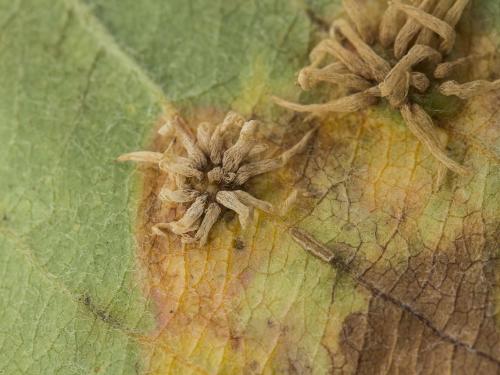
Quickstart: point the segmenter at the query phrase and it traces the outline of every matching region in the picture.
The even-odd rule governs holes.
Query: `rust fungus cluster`
[[[310,53],[310,65],[300,70],[298,82],[303,90],[309,90],[321,82],[339,85],[350,91],[348,95],[326,103],[303,105],[274,97],[276,103],[290,110],[318,115],[330,112],[355,112],[377,104],[382,97],[395,109],[399,110],[408,128],[421,143],[426,146],[430,153],[448,169],[460,175],[465,175],[470,171],[446,155],[446,145],[441,139],[432,119],[421,106],[411,100],[413,91],[422,94],[427,93],[436,84],[440,93],[446,96],[454,95],[464,100],[500,88],[500,82],[476,81],[461,84],[451,80],[446,81],[459,67],[477,60],[478,56],[466,56],[450,61],[445,60],[453,50],[456,38],[455,28],[470,0],[414,0],[412,6],[399,0],[390,1],[377,31],[359,0],[344,0],[343,4],[351,22],[341,19],[333,22],[328,37],[320,42]]]
[[[365,109],[385,99],[391,107],[399,111],[408,128],[440,163],[438,176],[448,169],[460,175],[469,174],[468,169],[446,155],[446,145],[429,115],[422,106],[412,100],[413,93],[426,94],[435,86],[442,95],[467,99],[500,88],[500,82],[474,81],[461,84],[449,79],[458,68],[477,60],[478,56],[465,56],[452,60],[445,60],[454,49],[456,37],[455,28],[470,0],[412,0],[411,5],[398,0],[390,1],[379,25],[374,26],[360,0],[343,0],[344,7],[351,21],[340,19],[333,22],[328,37],[320,42],[310,53],[310,65],[299,71],[298,82],[303,90],[310,90],[321,82],[343,86],[349,95],[321,104],[298,104],[274,97],[276,103],[290,110],[318,115],[333,112],[353,112]],[[180,116],[174,115],[159,131],[162,136],[170,136],[183,146],[180,154],[170,146],[163,152],[140,151],[122,155],[119,160],[153,164],[163,173],[167,174],[167,184],[159,193],[159,200],[181,207],[182,217],[175,221],[156,224],[153,229],[154,234],[163,235],[166,231],[180,236],[184,243],[206,244],[211,230],[225,209],[236,212],[242,227],[247,227],[254,208],[273,214],[278,213],[269,202],[258,199],[246,191],[245,184],[250,178],[282,168],[294,155],[303,151],[313,131],[308,133],[292,148],[273,158],[261,158],[267,149],[257,138],[258,121],[247,121],[237,113],[230,112],[217,127],[207,123],[200,124],[194,136]],[[235,129],[240,131],[236,140],[231,135]]]
[[[198,125],[196,136],[192,135],[183,119],[176,115],[159,129],[161,136],[173,136],[182,146],[185,154],[179,155],[169,146],[163,153],[145,151],[133,152],[120,156],[118,161],[132,161],[152,164],[158,167],[161,172],[168,174],[167,185],[159,192],[159,199],[165,202],[185,206],[185,213],[179,220],[166,223],[158,223],[153,228],[154,233],[161,235],[166,231],[173,233],[181,237],[184,243],[206,244],[210,232],[225,208],[237,213],[242,228],[248,225],[255,208],[271,214],[275,213],[273,206],[268,202],[256,198],[245,190],[245,183],[255,176],[274,171],[284,166],[291,158],[305,149],[313,131],[308,132],[298,143],[278,156],[271,158],[261,157],[267,150],[266,144],[258,141],[257,133],[259,124],[256,120],[247,121],[237,113],[229,112],[223,121],[215,127],[206,122]],[[234,129],[240,130],[236,140],[231,139],[231,134]],[[175,183],[175,189],[170,188],[171,181]]]

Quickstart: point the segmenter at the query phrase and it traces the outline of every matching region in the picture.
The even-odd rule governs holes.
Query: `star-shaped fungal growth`
[[[154,164],[171,178],[167,179],[167,185],[162,188],[159,194],[159,200],[185,206],[185,213],[178,221],[156,224],[153,228],[154,233],[161,235],[168,231],[180,236],[185,243],[196,243],[201,246],[207,243],[209,234],[224,209],[235,211],[243,228],[249,224],[254,208],[270,213],[274,213],[273,207],[270,203],[256,198],[245,190],[245,183],[255,176],[274,171],[282,167],[294,156],[303,151],[312,135],[313,131],[308,132],[298,143],[277,157],[267,158],[260,157],[267,149],[266,145],[258,141],[257,132],[259,124],[256,120],[246,121],[240,114],[229,112],[222,123],[214,127],[207,123],[203,123],[198,126],[196,136],[192,136],[182,117],[176,115],[158,130],[161,136],[173,135],[182,146],[185,154],[181,155],[174,154],[169,146],[164,153],[144,151],[125,154],[119,157],[118,161],[131,161]],[[239,135],[236,141],[232,142],[230,134],[233,129],[239,129]],[[175,189],[169,188],[173,180]]]
[[[351,91],[350,95],[322,104],[303,105],[275,98],[276,103],[291,110],[316,114],[331,112],[355,112],[375,104],[384,97],[392,107],[400,111],[405,122],[410,130],[421,143],[425,145],[433,156],[449,169],[461,175],[469,173],[467,169],[446,155],[445,146],[440,139],[431,118],[421,106],[411,101],[412,92],[426,93],[436,81],[448,78],[459,67],[477,60],[478,56],[467,56],[451,61],[443,62],[443,57],[448,56],[454,47],[456,36],[455,28],[470,0],[416,0],[418,7],[405,4],[399,0],[390,1],[379,26],[378,40],[376,44],[376,34],[365,8],[356,0],[344,0],[344,8],[351,19],[354,27],[344,19],[334,21],[331,27],[329,37],[320,42],[312,51],[310,55],[311,64],[300,71],[298,81],[303,90],[309,90],[321,81],[342,86]],[[500,88],[500,80],[494,82],[478,81],[460,84],[454,81],[447,81],[439,84],[439,91],[446,96],[454,95],[466,99]],[[427,67],[421,62],[426,62],[431,68],[428,75],[416,69]]]

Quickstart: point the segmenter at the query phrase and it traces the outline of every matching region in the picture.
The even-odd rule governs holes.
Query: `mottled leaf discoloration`
[[[75,0],[0,1],[0,140],[0,188],[1,332],[0,371],[11,374],[260,373],[498,373],[499,349],[498,278],[499,97],[494,93],[459,107],[437,96],[420,104],[447,130],[450,157],[470,165],[475,174],[466,177],[448,176],[438,190],[434,184],[436,163],[386,107],[378,106],[365,113],[323,117],[314,145],[290,167],[252,181],[248,189],[273,204],[287,203],[280,216],[260,212],[247,230],[241,230],[235,215],[224,215],[214,228],[213,239],[204,251],[184,251],[177,237],[154,238],[148,230],[153,223],[179,214],[156,199],[161,185],[153,169],[134,170],[114,162],[123,150],[140,149],[159,151],[166,145],[151,139],[166,100],[172,102],[193,125],[206,118],[218,120],[231,108],[264,120],[270,151],[289,148],[311,127],[301,117],[283,113],[269,104],[267,94],[298,98],[293,76],[305,62],[309,47],[317,43],[324,25],[341,15],[341,1],[237,0],[195,1]],[[500,6],[496,0],[476,0],[457,32],[470,35],[459,48],[472,53],[489,53],[489,57],[463,71],[467,76],[494,79],[500,72],[498,60]],[[319,248],[333,252],[336,262],[326,264],[309,253],[289,235],[293,227],[312,237]],[[375,16],[379,3],[369,2]]]

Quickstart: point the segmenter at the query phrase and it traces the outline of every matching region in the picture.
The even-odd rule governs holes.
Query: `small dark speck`
[[[108,321],[110,318],[109,314],[102,310],[97,310],[96,313],[96,315],[104,321]]]
[[[172,314],[172,313],[175,311],[171,310],[168,312]]]
[[[227,210],[224,215],[223,218],[224,221],[228,223],[232,221],[235,217],[235,216],[234,212]]]
[[[275,324],[271,319],[268,319],[267,321],[267,325],[269,328],[273,328]]]
[[[4,221],[8,221],[9,219],[7,215],[5,214],[4,213],[2,220]]]
[[[251,362],[249,366],[251,370],[256,371],[259,369],[259,363],[255,360]]]
[[[237,250],[243,250],[245,247],[245,243],[240,239],[235,239],[233,242],[233,248]]]
[[[344,227],[343,229],[347,231],[351,231],[355,229],[355,226],[351,223],[347,223]]]

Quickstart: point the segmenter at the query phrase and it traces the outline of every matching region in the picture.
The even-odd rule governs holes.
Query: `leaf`
[[[127,187],[128,172],[119,169],[113,161],[121,149],[140,144],[157,109],[148,83],[106,45],[107,41],[85,30],[80,14],[61,1],[1,2],[1,69],[0,184],[0,254],[2,267],[0,301],[2,307],[0,373],[11,374],[133,373],[140,358],[138,347],[152,321],[147,302],[142,296],[134,275],[133,240],[128,205],[135,193]]]
[[[175,105],[194,126],[202,117],[219,118],[229,107],[268,121],[263,131],[278,146],[292,145],[309,127],[297,118],[273,108],[267,95],[298,95],[293,76],[302,65],[322,20],[331,20],[338,15],[340,2],[272,0],[203,1],[61,0],[0,1],[0,152],[0,254],[3,273],[0,291],[1,333],[0,371],[7,374],[228,373],[387,373],[496,373],[500,362],[500,342],[497,318],[498,292],[497,264],[499,216],[498,94],[475,100],[439,122],[448,132],[450,152],[476,171],[470,178],[449,176],[440,191],[434,192],[435,161],[386,107],[347,116],[330,116],[324,121],[311,151],[278,173],[257,178],[249,187],[258,197],[279,204],[297,187],[303,193],[283,219],[259,213],[249,231],[241,231],[235,219],[227,215],[217,226],[206,249],[183,251],[173,236],[159,242],[149,235],[149,225],[163,215],[154,194],[159,185],[154,171],[115,164],[116,156],[132,150],[162,148],[161,142],[151,137],[158,120]],[[471,48],[498,48],[500,11],[495,0],[483,0],[472,7]],[[311,256],[290,235],[289,228],[298,228],[337,257],[331,266]],[[499,73],[498,61],[493,60],[476,73]]]

